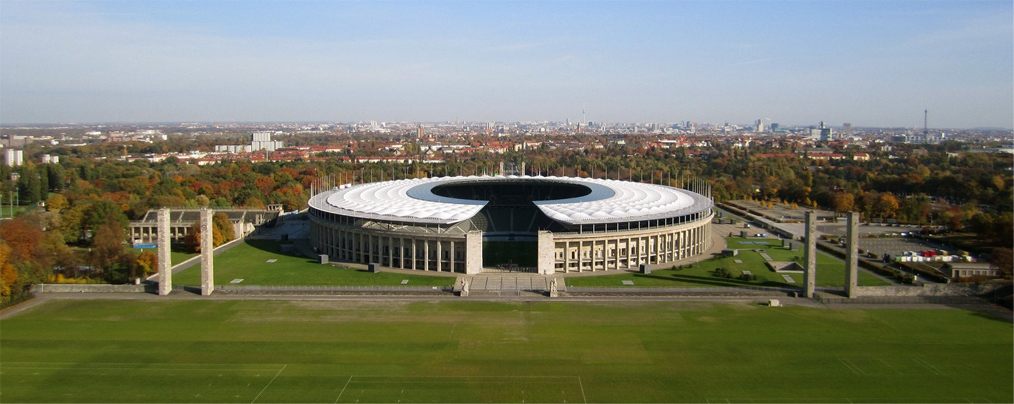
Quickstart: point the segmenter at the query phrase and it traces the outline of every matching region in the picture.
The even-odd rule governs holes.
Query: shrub
[[[713,271],[713,275],[717,277],[724,278],[730,278],[733,276],[732,275],[728,270],[723,267],[718,267]]]

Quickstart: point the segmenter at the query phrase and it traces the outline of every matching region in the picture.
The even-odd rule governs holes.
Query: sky
[[[0,124],[33,123],[244,121],[516,121],[677,122],[750,123],[761,117],[783,125],[850,122],[855,126],[922,127],[923,109],[928,109],[931,128],[1014,127],[1014,17],[1012,1],[829,1],[503,1],[110,1],[0,1]]]

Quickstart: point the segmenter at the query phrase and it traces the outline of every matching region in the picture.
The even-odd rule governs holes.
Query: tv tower
[[[923,134],[924,136],[928,135],[928,109],[924,109],[924,129]]]

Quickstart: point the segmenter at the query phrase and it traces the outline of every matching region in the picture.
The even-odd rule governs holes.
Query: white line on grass
[[[284,364],[276,373],[273,378],[269,380],[269,381],[262,389],[254,398],[251,402],[252,403],[256,402],[257,400],[268,388],[286,368],[288,364]]]
[[[340,399],[347,387],[350,383],[353,377],[353,376],[350,375],[349,378],[346,383],[343,387],[335,401],[335,403],[338,403]]]
[[[579,376],[577,376],[578,382],[579,380],[579,385],[582,396],[583,402],[586,403],[587,403],[587,401],[583,387],[583,383],[581,377]]]

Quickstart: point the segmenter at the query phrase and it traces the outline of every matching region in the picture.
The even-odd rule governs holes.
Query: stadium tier
[[[680,188],[615,180],[564,177],[494,176],[475,176],[399,180],[337,187],[312,196],[309,201],[312,246],[332,260],[365,264],[372,263],[393,268],[446,272],[474,273],[483,272],[483,246],[496,241],[499,251],[504,249],[503,242],[538,242],[537,272],[544,274],[597,271],[633,270],[642,265],[653,266],[669,265],[706,251],[711,244],[710,227],[713,203],[707,196]],[[518,262],[527,262],[533,257],[518,257]],[[517,248],[528,255],[531,249]]]

